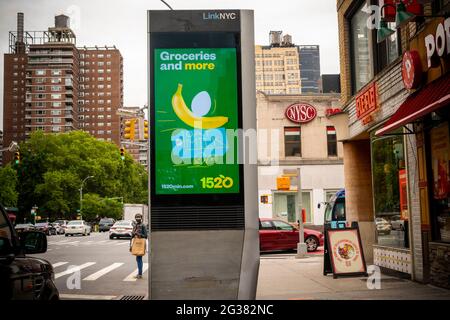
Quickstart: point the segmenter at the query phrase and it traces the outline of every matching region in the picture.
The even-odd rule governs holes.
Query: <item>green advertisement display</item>
[[[238,143],[235,137],[238,127],[238,92],[236,48],[191,48],[187,49],[154,49],[154,76],[155,112],[154,116],[155,144],[155,194],[185,194],[239,193],[239,184]]]

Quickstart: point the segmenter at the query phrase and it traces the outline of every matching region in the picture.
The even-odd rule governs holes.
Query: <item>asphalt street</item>
[[[46,253],[34,256],[48,260],[53,265],[55,273],[55,283],[60,293],[60,299],[91,299],[102,300],[119,299],[125,295],[131,295],[146,296],[148,289],[148,255],[144,255],[144,270],[143,279],[136,279],[132,276],[137,274],[136,258],[129,251],[129,239],[110,240],[107,233],[92,233],[88,236],[68,236],[60,235],[48,237],[48,249]],[[78,278],[78,269],[80,277]]]

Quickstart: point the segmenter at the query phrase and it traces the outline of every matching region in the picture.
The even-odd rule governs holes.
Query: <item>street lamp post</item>
[[[82,220],[82,194],[83,186],[85,181],[91,178],[94,178],[94,176],[89,176],[87,177],[82,181],[80,189],[80,220]]]

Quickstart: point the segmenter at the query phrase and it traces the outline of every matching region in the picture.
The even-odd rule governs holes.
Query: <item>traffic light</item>
[[[135,135],[135,127],[136,119],[125,120],[125,126],[124,133],[125,131],[124,138],[126,139],[130,139],[128,140],[134,141]]]
[[[20,162],[20,152],[16,151],[18,152],[15,152],[14,157],[14,162],[17,166]]]
[[[122,148],[120,148],[121,159],[124,160],[125,158],[125,150],[122,146]]]
[[[149,130],[148,126],[148,122],[146,119],[144,122],[144,137],[146,141],[148,138],[148,134]]]

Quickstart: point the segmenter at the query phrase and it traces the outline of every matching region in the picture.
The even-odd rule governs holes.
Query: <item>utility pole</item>
[[[296,212],[297,220],[299,223],[299,242],[297,245],[297,253],[296,258],[305,258],[306,256],[307,251],[307,247],[304,241],[304,230],[302,212],[302,197],[301,178],[301,174],[300,165],[297,170],[297,188],[298,200],[296,204]]]

